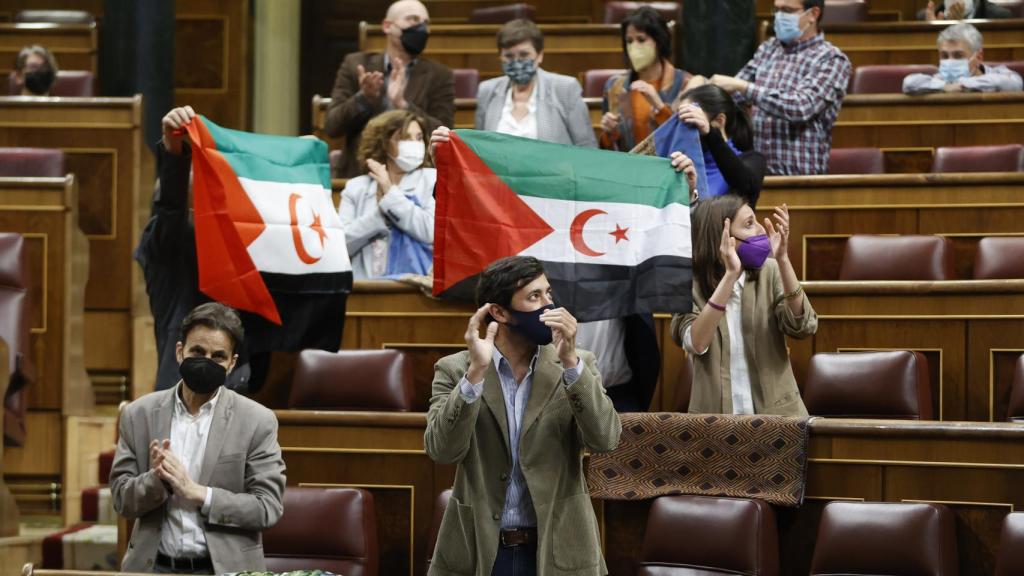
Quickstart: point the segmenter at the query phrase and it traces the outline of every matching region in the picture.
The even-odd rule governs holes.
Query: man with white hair
[[[903,81],[903,92],[907,94],[919,94],[937,92],[965,92],[969,91],[992,92],[1022,91],[1022,77],[1005,66],[983,64],[982,35],[972,24],[960,23],[950,26],[941,32],[937,41],[939,53],[939,72],[934,75],[918,73],[908,75]]]
[[[365,174],[366,168],[358,163],[356,155],[362,130],[371,118],[385,111],[404,108],[428,120],[423,131],[428,132],[441,125],[450,126],[454,124],[454,75],[445,65],[420,57],[429,39],[429,14],[423,3],[417,0],[400,0],[391,4],[382,23],[382,29],[387,38],[387,46],[384,53],[358,52],[347,55],[338,70],[325,123],[325,131],[330,137],[346,136],[345,150],[338,176],[349,178]]]

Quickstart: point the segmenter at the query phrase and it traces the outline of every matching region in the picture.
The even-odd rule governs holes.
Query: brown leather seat
[[[942,236],[921,235],[891,236],[853,235],[847,241],[840,271],[840,280],[855,281],[878,280],[904,280],[933,281],[954,279],[952,260],[952,248],[948,240]]]
[[[436,546],[437,539],[442,519],[451,497],[452,489],[446,489],[439,494],[435,502],[433,520],[427,544],[427,562],[428,568],[432,560],[433,553]]]
[[[95,23],[95,17],[92,13],[82,10],[22,10],[15,14],[14,21],[20,23],[42,22],[47,23],[70,24],[91,24]]]
[[[1004,519],[1002,527],[999,549],[997,554],[995,576],[1018,576],[1024,573],[1024,512],[1015,512],[1007,515]]]
[[[974,264],[973,279],[1024,279],[1024,237],[985,237],[980,240],[977,247]]]
[[[76,70],[59,70],[50,91],[50,96],[57,97],[95,97],[95,76],[92,72]],[[13,72],[10,72],[8,80],[8,94],[16,95],[20,92]]]
[[[585,71],[583,86],[583,98],[599,98],[603,96],[605,85],[609,78],[625,73],[626,69],[594,69]]]
[[[288,404],[290,408],[301,409],[397,411],[411,411],[413,402],[412,369],[411,363],[402,352],[391,350],[341,350],[335,353],[318,350],[303,350],[299,356],[292,382]]]
[[[828,174],[881,174],[885,173],[884,154],[880,148],[831,148],[828,167]]]
[[[373,495],[366,490],[355,488],[320,488],[287,486],[283,500],[284,513],[277,524],[263,533],[263,544],[267,570],[280,573],[301,570],[321,570],[347,576],[377,576],[379,567],[378,539]]]
[[[648,2],[626,1],[610,1],[605,4],[605,8],[604,23],[619,24],[625,19],[626,15],[642,6],[648,6],[659,12],[667,22],[681,22],[682,10],[682,2]]]
[[[27,265],[27,250],[22,235],[14,233],[0,233],[0,337],[7,343],[9,358],[9,373],[0,376],[9,380],[4,399],[4,417],[3,421],[4,437],[7,442],[19,446],[24,443],[26,431],[27,400],[25,387],[34,380],[34,370],[31,363],[31,344],[30,340],[31,318],[31,309],[29,297],[29,275]]]
[[[1008,144],[1006,145],[951,147],[940,147],[936,149],[932,170],[933,173],[984,172],[1018,172],[1024,170],[1024,147],[1020,144]]]
[[[504,24],[512,20],[519,19],[534,20],[536,10],[534,6],[526,3],[516,3],[512,4],[475,9],[470,13],[469,22],[479,24]]]
[[[875,575],[958,576],[958,563],[954,516],[944,505],[925,503],[887,503],[831,502],[823,510],[811,566],[811,576],[838,575]]]
[[[0,177],[65,177],[65,159],[63,151],[59,149],[37,148],[3,147],[0,151]]]
[[[1018,60],[1016,61],[994,62],[985,62],[985,66],[992,65],[1004,65],[1018,74],[1024,76],[1024,60]],[[1022,11],[1024,12],[1024,0],[1019,0]],[[1024,13],[1023,13],[1017,18],[1024,18]]]
[[[652,503],[648,517],[637,576],[666,576],[734,574],[772,576],[779,573],[777,526],[773,509],[763,501],[732,498],[683,495],[659,497]]]
[[[1007,9],[1013,18],[1024,19],[1024,0],[988,0],[989,3]]]
[[[933,75],[939,71],[935,65],[865,65],[856,67],[851,83],[850,94],[902,93],[903,80],[910,74],[919,73]],[[831,8],[826,8],[827,13]]]
[[[840,23],[849,23],[864,22],[868,20],[868,5],[866,0],[825,0],[825,8],[821,23],[825,25]]]
[[[477,69],[459,68],[453,70],[455,89],[455,98],[476,98],[479,81],[479,72]]]
[[[934,418],[927,360],[922,353],[908,351],[880,351],[853,353],[819,353],[811,357],[803,387],[803,401],[810,415],[831,417],[930,420]]]
[[[1013,422],[1024,423],[1024,355],[1021,355],[1016,363],[1007,413],[1007,420]]]

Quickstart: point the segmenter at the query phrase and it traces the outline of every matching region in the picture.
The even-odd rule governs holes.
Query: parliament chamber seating
[[[263,546],[267,570],[274,572],[286,572],[298,570],[320,570],[346,576],[377,576],[379,568],[379,557],[376,513],[372,493],[358,488],[327,488],[287,486],[283,498],[284,513],[277,524],[263,533]]]
[[[455,98],[476,98],[479,81],[479,71],[475,69],[458,68],[452,70],[454,76],[455,90]]]
[[[779,573],[779,549],[775,514],[771,506],[762,501],[733,498],[680,495],[657,497],[651,505],[639,560],[638,576],[673,576],[730,574],[774,576]]]
[[[1024,171],[1024,147],[1020,144],[1008,144],[1004,145],[939,147],[936,149],[932,173],[968,172],[1015,172]]]
[[[988,0],[989,3],[1002,7],[1010,11],[1012,17],[1020,19],[1024,17],[1024,0]]]
[[[610,24],[619,24],[631,12],[642,6],[648,6],[660,13],[665,20],[669,22],[673,21],[680,22],[682,15],[682,2],[648,2],[626,1],[609,1],[605,3],[604,22]]]
[[[27,407],[27,391],[25,387],[32,382],[34,374],[31,359],[30,331],[32,322],[32,315],[29,297],[30,283],[28,263],[28,247],[22,235],[14,233],[0,233],[0,336],[7,345],[9,374],[1,376],[8,379],[5,389],[3,424],[3,438],[6,443],[20,446],[24,443],[26,435]]]
[[[866,280],[954,280],[951,242],[945,237],[929,235],[880,236],[873,235],[853,235],[847,240],[839,275],[839,280],[851,281]]]
[[[978,243],[974,263],[973,278],[977,280],[1000,279],[1024,279],[1024,237],[999,236],[981,238]]]
[[[1014,60],[1016,61],[994,62],[986,62],[985,65],[1004,65],[1018,74],[1024,76],[1024,60]],[[1022,0],[1022,6],[1024,6],[1024,0]],[[1020,18],[1024,18],[1023,14]]]
[[[610,78],[617,75],[625,73],[626,69],[595,69],[584,72],[583,89],[583,98],[602,98],[605,85]]]
[[[92,97],[96,96],[95,83],[95,76],[92,72],[83,70],[58,70],[54,84],[49,92],[51,97]],[[19,94],[13,71],[8,77],[8,94],[15,95]]]
[[[1007,410],[1007,420],[1011,422],[1024,423],[1024,353],[1018,359],[1015,366],[1011,387],[1010,397]]]
[[[536,9],[533,5],[525,3],[516,3],[512,4],[472,9],[469,19],[469,23],[482,24],[503,24],[512,20],[519,19],[535,20]]]
[[[0,147],[0,177],[63,177],[65,173],[65,156],[61,149],[43,148]]]
[[[441,523],[451,497],[452,489],[447,489],[438,494],[434,504],[433,518],[427,543],[427,566],[431,563],[434,550],[436,545]]]
[[[812,576],[839,575],[870,575],[897,574],[921,576],[955,576],[959,573],[954,514],[942,504],[920,503],[844,502],[834,501],[826,505],[821,516],[810,572]]]
[[[392,350],[341,350],[335,353],[319,350],[305,350],[300,353],[292,381],[288,404],[290,408],[301,409],[368,411],[397,411],[406,412],[412,410],[413,404],[412,364],[403,352]]]
[[[934,416],[927,358],[922,353],[909,351],[871,351],[867,352],[820,353],[811,357],[804,381],[802,395],[808,413],[812,416],[848,418],[931,420]]]
[[[880,174],[885,173],[884,153],[878,148],[860,147],[858,148],[831,148],[828,166],[828,174]]]
[[[939,71],[935,65],[867,65],[858,67],[854,70],[849,93],[856,94],[902,93],[903,79],[910,74],[919,73],[932,75]]]
[[[826,0],[824,13],[821,23],[826,26],[830,24],[842,22],[863,22],[868,20],[869,7],[866,0]]]
[[[15,14],[13,21],[20,23],[45,23],[68,24],[94,24],[96,20],[95,16],[90,12],[82,10],[62,10],[40,9],[33,9],[29,10],[22,10]]]
[[[995,576],[1017,576],[1024,573],[1024,512],[1014,512],[1007,515],[1004,520],[1001,532],[999,549],[996,563]]]

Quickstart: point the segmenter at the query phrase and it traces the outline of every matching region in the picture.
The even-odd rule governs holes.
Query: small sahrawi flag
[[[279,289],[284,293],[341,294],[351,291],[352,275],[342,224],[331,199],[330,176],[326,144],[319,140],[253,134],[222,128],[199,115],[186,128],[192,144],[194,215],[199,272],[199,289],[210,298],[239,309],[255,313],[278,325],[282,324],[282,316],[271,293]]]
[[[683,175],[675,172],[667,159],[561,145],[481,131],[458,130],[437,151],[434,295],[466,294],[480,272],[494,260],[511,255],[531,255],[542,261],[558,301],[582,321],[623,317],[635,313],[691,311],[691,246],[689,192]]]

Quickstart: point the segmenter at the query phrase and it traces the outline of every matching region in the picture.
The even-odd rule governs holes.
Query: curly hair
[[[365,167],[366,160],[373,159],[385,165],[389,156],[392,138],[397,134],[404,136],[409,125],[413,122],[418,123],[422,130],[424,145],[429,148],[429,134],[426,123],[423,118],[407,110],[392,110],[380,114],[370,120],[364,128],[358,149],[357,156],[360,165]],[[426,154],[424,160],[424,166],[432,166],[430,155]]]

